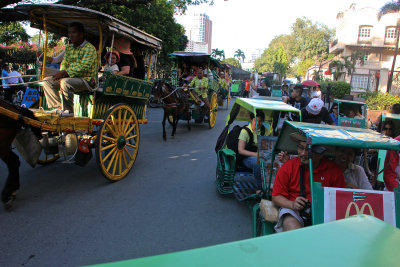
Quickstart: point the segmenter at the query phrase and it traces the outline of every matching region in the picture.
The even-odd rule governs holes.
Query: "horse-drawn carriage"
[[[40,91],[40,105],[38,109],[31,109],[37,119],[23,117],[15,111],[1,107],[0,114],[28,125],[39,128],[44,131],[38,163],[44,164],[53,162],[59,158],[62,154],[74,157],[74,160],[83,165],[92,157],[91,148],[95,147],[95,155],[98,166],[105,177],[111,181],[117,181],[127,176],[133,165],[138,153],[140,137],[139,132],[139,124],[147,124],[146,111],[146,104],[152,89],[152,83],[147,80],[138,79],[111,73],[105,73],[106,77],[103,83],[96,81],[94,90],[81,92],[74,95],[73,117],[66,117],[46,112],[47,106],[42,87]],[[145,64],[147,65],[147,77],[150,77],[151,68],[155,65],[156,56],[161,47],[161,40],[135,28],[109,15],[89,9],[71,6],[52,4],[41,4],[39,5],[25,5],[17,6],[10,11],[23,15],[32,22],[30,26],[43,30],[45,37],[44,44],[44,56],[48,50],[48,32],[55,33],[63,36],[67,35],[68,25],[73,22],[81,22],[85,28],[86,39],[97,45],[97,61],[100,66],[102,51],[112,51],[115,37],[128,39],[133,48],[143,51]],[[47,68],[45,55],[38,77],[37,85],[41,86]]]

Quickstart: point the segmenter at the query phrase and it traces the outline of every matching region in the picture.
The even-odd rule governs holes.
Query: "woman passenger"
[[[133,76],[134,68],[137,68],[137,63],[135,58],[133,54],[130,49],[131,44],[129,40],[125,38],[118,38],[114,40],[114,45],[120,56],[120,61],[118,62],[119,72],[116,74],[128,76],[132,77]]]
[[[329,112],[332,119],[336,126],[338,125],[338,105],[337,103],[333,103],[332,108],[331,106],[330,112]]]

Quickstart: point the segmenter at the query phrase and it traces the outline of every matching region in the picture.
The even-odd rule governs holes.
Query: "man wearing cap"
[[[309,158],[306,137],[302,133],[297,132],[291,134],[290,138],[297,143],[297,148],[298,156],[288,161],[282,165],[277,174],[274,182],[272,194],[272,200],[275,205],[280,208],[279,213],[279,219],[275,229],[278,232],[292,230],[300,228],[304,226],[304,222],[300,214],[311,200],[309,168]],[[313,182],[320,182],[325,187],[331,187],[346,188],[345,180],[341,168],[335,162],[331,161],[324,157],[325,147],[321,146],[312,146]],[[305,196],[300,196],[300,178],[301,168],[304,175]]]
[[[305,108],[301,109],[301,114],[302,122],[305,122],[319,124],[323,122],[330,125],[335,125],[328,111],[324,106],[324,102],[321,99],[317,98],[312,98],[308,104]]]

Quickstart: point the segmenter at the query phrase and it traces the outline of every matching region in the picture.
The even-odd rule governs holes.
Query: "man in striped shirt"
[[[62,63],[59,71],[51,78],[47,78],[44,84],[44,91],[48,107],[56,113],[60,113],[65,116],[73,116],[73,105],[74,93],[85,91],[92,91],[96,84],[97,66],[97,56],[95,47],[84,39],[84,27],[82,23],[74,22],[68,26],[68,36],[71,44],[67,45]]]

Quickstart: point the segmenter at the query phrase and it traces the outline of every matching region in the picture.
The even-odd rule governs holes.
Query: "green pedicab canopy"
[[[400,245],[400,230],[374,217],[363,215],[358,215],[346,219],[287,232],[212,246],[167,254],[98,265],[97,266],[117,267],[128,266],[172,266],[176,267],[185,266],[305,266],[398,266],[398,249]]]
[[[373,149],[396,150],[400,150],[400,142],[397,141],[382,134],[368,129],[348,127],[344,127],[318,124],[285,121],[277,142],[275,148],[276,151],[287,151],[293,154],[297,154],[297,145],[289,136],[291,133],[298,132],[304,133],[307,137],[307,142],[312,145],[337,146],[358,148],[359,149]]]
[[[265,117],[265,121],[270,121],[273,117],[273,112],[276,111],[291,112],[299,114],[301,117],[301,111],[297,109],[292,106],[280,101],[252,98],[236,98],[235,102],[232,108],[230,113],[227,117],[227,125],[233,113],[239,106],[239,112],[235,118],[235,120],[240,121],[250,121],[249,116],[251,112],[255,114],[257,110],[263,110]]]

